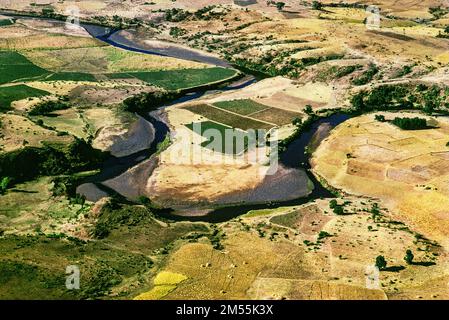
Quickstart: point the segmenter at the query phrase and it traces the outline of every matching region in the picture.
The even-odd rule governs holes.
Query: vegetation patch
[[[12,102],[32,97],[40,97],[45,96],[51,94],[46,91],[33,88],[26,85],[13,85],[15,86],[0,87],[0,112],[4,112],[10,110]]]
[[[169,90],[175,90],[191,88],[205,85],[225,80],[231,78],[237,74],[237,70],[217,67],[212,68],[196,69],[167,70],[163,71],[135,72],[108,74],[109,78],[113,79],[130,78],[134,77],[153,85]]]
[[[48,77],[45,78],[45,81],[78,81],[95,82],[97,81],[94,75],[89,73],[75,72],[60,72],[52,74]]]
[[[202,142],[201,146],[212,150],[218,152],[229,154],[239,154],[248,148],[249,138],[247,132],[236,129],[211,121],[203,121],[205,122],[187,124],[186,126],[193,131],[200,127],[200,132],[196,132],[206,139],[206,141]],[[218,137],[213,136],[215,133],[219,133]],[[232,146],[230,144],[232,140]]]
[[[22,55],[16,52],[8,51],[0,51],[0,84],[8,83],[19,79],[24,80],[40,77],[44,76],[49,74],[49,72],[35,65]]]

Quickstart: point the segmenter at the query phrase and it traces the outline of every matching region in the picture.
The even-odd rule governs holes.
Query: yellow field
[[[449,158],[449,151],[446,144],[449,140],[449,124],[445,118],[434,118],[438,123],[438,128],[425,130],[404,131],[390,124],[373,121],[374,114],[370,114],[351,119],[337,127],[332,133],[318,148],[314,154],[312,160],[314,171],[328,181],[331,185],[353,194],[366,195],[382,198],[398,216],[407,221],[419,231],[431,238],[440,242],[446,247],[449,245],[447,238],[449,225],[446,218],[447,207],[449,203],[447,189]],[[387,119],[398,115],[385,113]]]

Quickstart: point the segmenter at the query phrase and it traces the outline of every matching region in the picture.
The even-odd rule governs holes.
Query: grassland
[[[136,78],[153,85],[169,90],[174,90],[190,88],[204,85],[225,80],[233,77],[237,74],[236,70],[216,67],[215,68],[195,69],[189,69],[172,71],[170,70],[164,71],[142,72],[116,73],[108,76],[112,79],[129,78]]]

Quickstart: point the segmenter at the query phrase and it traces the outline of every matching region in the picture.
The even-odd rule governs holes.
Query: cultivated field
[[[422,130],[402,130],[388,123],[382,123],[374,120],[374,115],[370,114],[351,119],[333,130],[331,136],[323,141],[314,154],[312,162],[314,171],[331,185],[352,194],[367,195],[383,199],[388,206],[398,217],[408,222],[431,239],[436,240],[446,247],[447,243],[447,225],[445,217],[447,202],[447,162],[449,125],[444,117],[434,117],[433,121],[437,124],[437,128]],[[384,113],[387,120],[399,114]]]

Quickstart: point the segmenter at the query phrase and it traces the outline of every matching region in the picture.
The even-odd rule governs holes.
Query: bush
[[[59,110],[63,110],[69,108],[69,105],[65,102],[60,100],[56,101],[50,100],[52,101],[45,101],[37,104],[29,113],[29,115],[33,116],[42,115],[47,115],[55,111]]]
[[[406,251],[406,256],[405,254],[404,260],[405,260],[407,264],[412,264],[413,262],[414,256],[411,250],[409,249],[407,250]]]
[[[392,120],[392,124],[393,124],[400,128],[404,130],[415,130],[424,129],[428,128],[426,119],[420,118],[419,117],[409,118],[404,117],[404,118],[397,117]]]
[[[379,268],[379,270],[384,270],[386,268],[387,264],[386,260],[385,259],[382,255],[378,255],[380,256],[377,256],[375,262],[375,266]]]
[[[8,177],[2,177],[0,181],[0,195],[5,193],[11,181],[12,180]]]
[[[322,3],[318,1],[313,1],[312,4],[312,9],[315,10],[321,10],[322,8]]]

